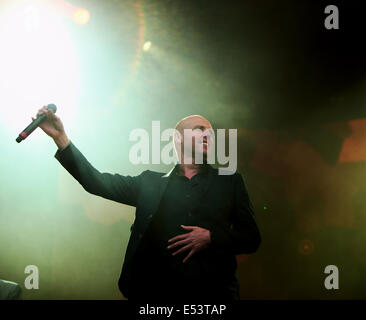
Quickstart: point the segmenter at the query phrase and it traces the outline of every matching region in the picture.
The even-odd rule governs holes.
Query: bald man
[[[115,201],[136,207],[135,219],[133,224],[118,285],[123,295],[130,300],[139,301],[171,302],[206,301],[229,302],[239,300],[239,283],[236,273],[237,266],[235,254],[254,253],[259,247],[261,239],[254,217],[253,209],[242,176],[238,173],[227,175],[219,175],[217,170],[207,163],[213,144],[213,131],[210,122],[202,116],[196,115],[186,117],[177,123],[174,135],[174,142],[178,158],[177,164],[167,173],[163,173],[147,170],[135,177],[100,172],[92,166],[66,135],[62,121],[51,111],[47,111],[47,107],[42,107],[37,115],[45,113],[47,117],[40,127],[52,138],[58,147],[55,157],[61,164],[83,187],[88,192]],[[204,161],[196,161],[198,153]]]

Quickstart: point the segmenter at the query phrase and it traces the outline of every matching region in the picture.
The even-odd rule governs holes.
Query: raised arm
[[[68,146],[64,149],[62,151],[58,150],[55,155],[56,158],[61,164],[83,187],[87,192],[112,200],[132,206],[136,206],[139,191],[141,183],[141,178],[142,174],[134,177],[108,173],[101,173],[91,165],[81,152],[76,148],[72,142],[69,142]]]
[[[132,206],[136,206],[138,196],[140,188],[142,174],[134,177],[108,173],[102,173],[92,166],[85,157],[69,139],[66,134],[61,120],[51,111],[47,111],[47,106],[39,110],[37,115],[45,113],[47,117],[40,126],[44,132],[52,138],[58,147],[55,157],[61,164],[83,187],[87,192],[112,200]]]

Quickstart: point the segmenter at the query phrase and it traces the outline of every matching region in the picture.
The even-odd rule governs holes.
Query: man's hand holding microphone
[[[38,110],[36,118],[31,117],[33,121],[20,133],[16,140],[19,143],[25,139],[39,126],[49,137],[53,138],[60,151],[64,149],[68,146],[70,142],[65,132],[61,119],[55,115],[57,108],[55,104],[50,104]]]
[[[48,108],[48,106],[44,106],[40,109],[39,109],[36,116],[37,118],[43,114],[45,114],[45,119],[38,125],[46,134],[52,138],[60,150],[64,149],[69,145],[70,141],[67,136],[65,132],[63,124],[60,118],[56,115],[52,109]],[[36,119],[32,117],[33,122]]]

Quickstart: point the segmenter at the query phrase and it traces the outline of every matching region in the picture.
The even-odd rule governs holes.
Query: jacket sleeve
[[[71,141],[68,146],[61,151],[57,150],[55,157],[61,164],[82,186],[89,193],[100,196],[104,198],[132,206],[136,206],[138,196],[141,184],[141,174],[137,176],[124,176],[119,174],[103,173],[94,168]]]
[[[211,246],[216,249],[231,253],[236,255],[245,253],[247,254],[256,252],[261,242],[261,236],[254,217],[253,207],[242,177],[240,174],[236,173],[233,177],[235,186],[235,198],[234,196],[235,205],[233,211],[232,222],[229,228],[218,226],[211,228],[210,232],[211,238]]]

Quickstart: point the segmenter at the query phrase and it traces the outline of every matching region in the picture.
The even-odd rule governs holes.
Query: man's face
[[[193,155],[201,153],[203,155],[203,159],[207,159],[207,157],[210,153],[212,149],[213,143],[213,130],[211,125],[209,121],[201,117],[195,116],[185,120],[182,124],[181,132],[182,136],[182,142],[184,145],[184,154]]]

